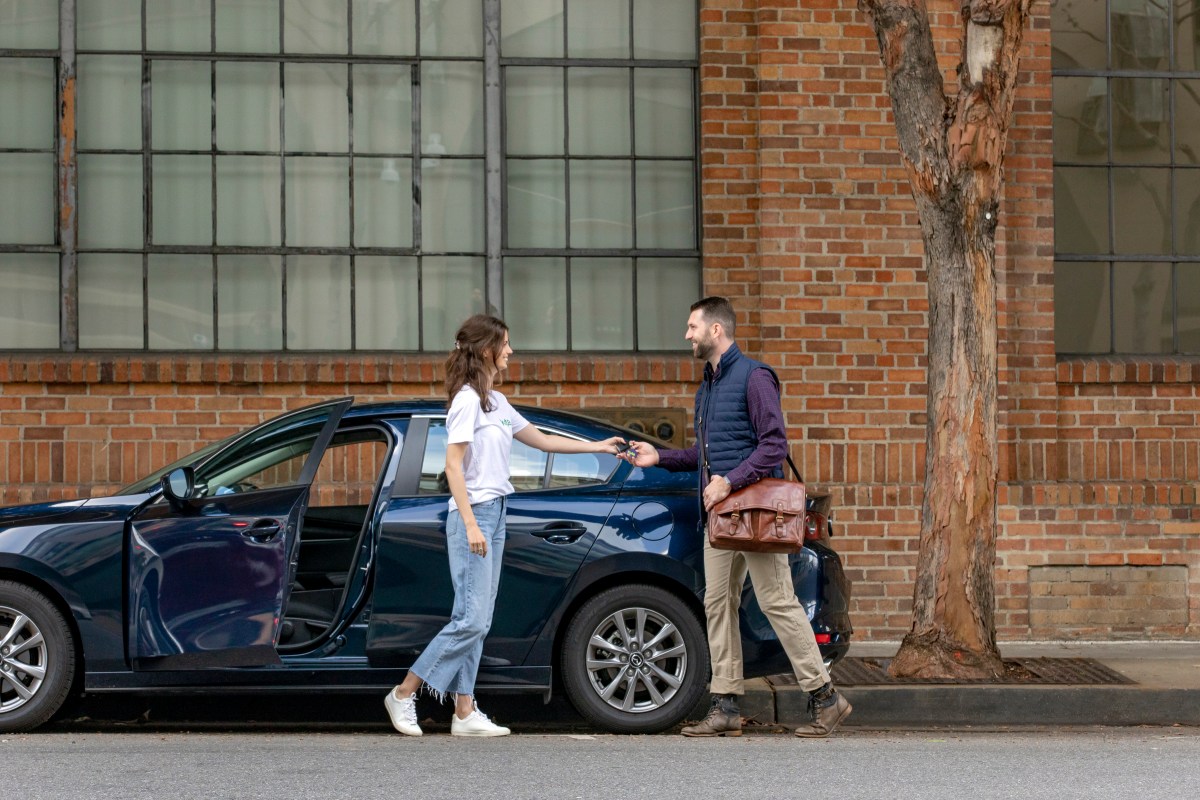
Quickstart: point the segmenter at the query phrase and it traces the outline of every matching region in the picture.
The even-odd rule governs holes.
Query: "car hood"
[[[38,503],[0,508],[0,527],[8,527],[20,524],[30,524],[52,519],[77,510],[86,505],[87,500],[77,500]]]

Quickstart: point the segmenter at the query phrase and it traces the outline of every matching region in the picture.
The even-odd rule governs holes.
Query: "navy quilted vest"
[[[748,457],[757,447],[757,438],[748,413],[746,390],[750,373],[757,368],[769,369],[778,383],[778,377],[768,365],[745,356],[734,343],[722,356],[715,374],[710,364],[706,364],[702,383],[696,394],[695,407],[695,419],[697,442],[700,448],[702,489],[711,474],[725,475]],[[782,476],[782,471],[778,470],[776,477]],[[702,468],[706,462],[709,469]]]

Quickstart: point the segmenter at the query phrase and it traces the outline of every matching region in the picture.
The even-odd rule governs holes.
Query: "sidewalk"
[[[838,686],[855,707],[844,726],[866,728],[982,727],[1036,725],[1200,725],[1200,642],[1078,642],[1000,643],[1002,658],[1090,658],[1134,681],[1123,685],[922,684]],[[807,694],[794,685],[771,685],[765,678],[747,682],[747,693],[743,703],[743,715],[761,724],[798,725],[807,720]],[[848,656],[860,658],[890,658],[898,650],[899,642],[853,643]]]

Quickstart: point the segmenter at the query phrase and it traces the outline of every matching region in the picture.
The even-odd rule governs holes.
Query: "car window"
[[[554,454],[550,477],[550,488],[563,488],[606,482],[618,465],[618,459],[614,455],[603,453],[561,454]]]

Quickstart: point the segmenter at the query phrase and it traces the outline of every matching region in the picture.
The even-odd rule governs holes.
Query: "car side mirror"
[[[180,467],[164,475],[161,482],[164,495],[174,508],[184,511],[196,494],[194,471],[191,467]]]

